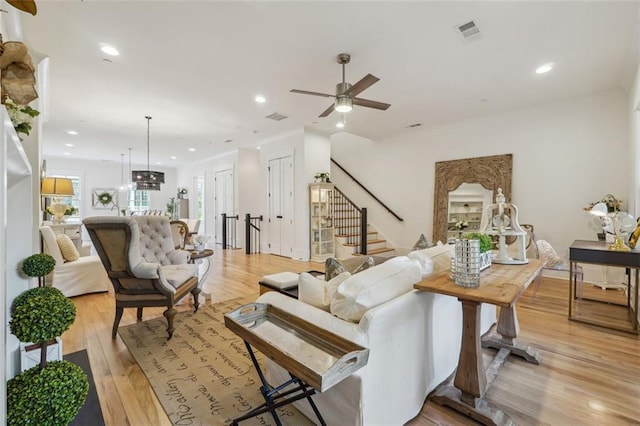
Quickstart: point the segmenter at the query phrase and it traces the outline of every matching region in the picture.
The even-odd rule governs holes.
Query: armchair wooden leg
[[[173,324],[175,315],[176,315],[177,311],[177,310],[172,307],[170,307],[162,314],[166,317],[168,325],[167,331],[168,335],[168,341],[172,337],[174,330]]]
[[[137,320],[142,320],[143,316],[143,307],[138,307],[137,310]]]
[[[116,307],[114,322],[112,330],[112,338],[114,339],[116,338],[118,326],[123,314],[123,308],[121,307]]]
[[[193,294],[194,308],[194,312],[196,312],[198,311],[199,303],[199,295],[201,291],[201,289],[197,287],[191,291],[192,296]]]

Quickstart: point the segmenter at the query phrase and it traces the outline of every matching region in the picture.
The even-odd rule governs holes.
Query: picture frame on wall
[[[94,209],[103,210],[110,210],[118,206],[118,190],[114,188],[93,188],[92,191],[92,205]]]

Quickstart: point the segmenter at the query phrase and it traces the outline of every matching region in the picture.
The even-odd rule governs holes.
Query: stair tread
[[[371,255],[384,253],[393,251],[396,249],[387,247],[385,248],[376,249],[370,250],[366,250],[368,251],[367,255]],[[358,253],[356,254],[353,255],[361,256],[363,255]]]

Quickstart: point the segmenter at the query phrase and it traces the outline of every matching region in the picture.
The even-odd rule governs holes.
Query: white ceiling
[[[32,50],[50,57],[50,118],[44,130],[44,155],[102,159],[120,162],[120,154],[133,147],[133,163],[146,163],[146,115],[151,115],[151,165],[179,166],[241,147],[253,147],[270,136],[304,125],[326,132],[335,132],[340,116],[335,112],[325,119],[316,117],[331,104],[331,99],[289,93],[292,88],[333,94],[342,74],[335,55],[345,51],[353,56],[346,69],[347,82],[354,83],[369,72],[381,80],[358,96],[392,104],[386,112],[358,107],[346,115],[346,131],[376,140],[411,131],[407,126],[416,123],[428,126],[617,87],[629,88],[637,59],[638,1],[538,2],[410,2],[388,1],[369,2],[177,1],[38,1],[38,15],[21,14],[24,38]],[[465,43],[453,27],[474,19],[481,31],[481,38]],[[118,48],[121,54],[106,63],[99,43],[108,43]],[[547,62],[556,63],[553,72],[536,76],[535,67]],[[279,122],[264,118],[273,111],[290,117]],[[259,105],[253,100],[256,94],[263,94],[268,102]],[[80,132],[76,137],[67,134],[68,129]],[[74,149],[63,146],[73,142]]]

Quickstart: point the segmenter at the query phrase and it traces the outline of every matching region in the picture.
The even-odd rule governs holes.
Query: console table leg
[[[439,388],[431,398],[432,401],[440,405],[445,405],[485,425],[493,425],[508,426],[516,424],[505,413],[491,405],[482,398],[488,386],[486,373],[483,366],[480,339],[480,303],[459,299],[462,304],[463,314],[463,323],[462,340],[459,361],[454,380],[454,386],[447,384]],[[501,352],[489,369],[491,383],[508,354],[506,350]]]
[[[454,386],[461,391],[461,400],[470,405],[475,407],[475,399],[480,398],[484,395],[486,388],[486,377],[483,366],[481,349],[480,344],[480,303],[471,301],[460,300],[462,304],[463,316],[463,328],[459,362],[454,381]]]
[[[530,346],[524,345],[517,342],[517,336],[519,331],[519,327],[515,306],[501,307],[497,329],[498,334],[492,334],[482,340],[482,347],[498,349],[509,349],[513,355],[519,356],[529,362],[540,364],[541,360],[541,356],[538,351]]]

